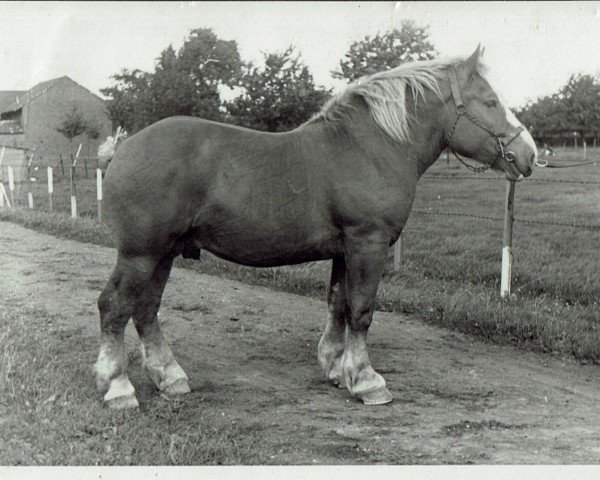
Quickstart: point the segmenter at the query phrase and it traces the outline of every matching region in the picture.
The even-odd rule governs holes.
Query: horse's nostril
[[[523,172],[523,176],[525,177],[529,177],[532,173],[533,171],[531,167],[529,167]]]

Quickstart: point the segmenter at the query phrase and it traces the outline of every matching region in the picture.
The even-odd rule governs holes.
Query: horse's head
[[[449,147],[459,154],[465,155],[494,169],[504,171],[508,180],[514,180],[531,175],[537,156],[537,149],[531,136],[514,115],[500,100],[490,85],[481,74],[480,59],[483,51],[479,48],[464,62],[448,70],[448,80],[450,84],[451,99],[447,104],[447,114],[444,120],[446,127],[446,141]]]

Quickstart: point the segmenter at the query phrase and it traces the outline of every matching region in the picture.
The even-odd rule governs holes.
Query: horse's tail
[[[105,170],[115,154],[118,148],[118,147],[127,136],[127,132],[120,127],[119,126],[114,136],[108,136],[104,142],[100,146],[98,150],[98,162],[99,168]]]

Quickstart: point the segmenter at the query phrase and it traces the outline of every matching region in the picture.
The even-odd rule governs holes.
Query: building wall
[[[0,146],[3,146],[17,148],[25,148],[25,134],[0,134]]]
[[[7,183],[9,178],[8,170],[8,166],[11,166],[13,170],[13,174],[14,182],[17,183],[23,182],[27,180],[27,164],[28,158],[25,150],[8,148],[5,145],[4,153],[0,167],[0,182]],[[0,151],[3,149],[0,146]]]
[[[80,143],[82,144],[81,156],[95,156],[99,145],[111,132],[112,126],[104,102],[98,97],[68,78],[63,78],[50,88],[24,106],[21,120],[25,130],[24,147],[35,151],[34,163],[47,163],[40,160],[45,160],[52,164],[59,154],[68,159],[71,154],[75,154]],[[98,138],[94,140],[90,139],[85,133],[75,138],[71,142],[62,134],[56,130],[64,120],[65,116],[71,112],[74,104],[85,120],[93,121],[98,127],[100,134]]]

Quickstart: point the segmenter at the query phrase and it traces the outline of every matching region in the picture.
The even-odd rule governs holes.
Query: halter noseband
[[[462,100],[456,69],[452,68],[449,72],[449,78],[451,90],[457,113],[456,120],[446,136],[446,142],[447,146],[456,158],[469,169],[476,173],[480,173],[489,169],[500,159],[504,159],[509,162],[514,162],[516,155],[511,151],[507,150],[507,146],[520,135],[521,132],[525,130],[522,125],[518,126],[512,133],[496,133],[482,123],[468,112]],[[463,116],[485,131],[495,140],[496,144],[497,156],[493,159],[491,163],[480,167],[475,167],[466,163],[457,153],[452,147],[450,143],[459,120]],[[509,137],[508,142],[504,142],[500,139]]]

